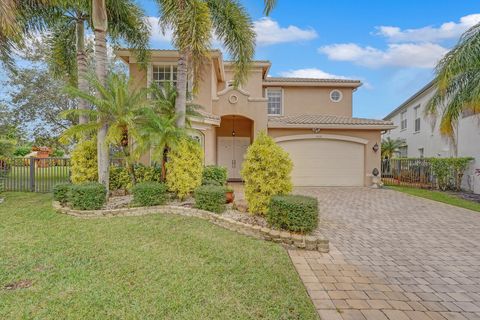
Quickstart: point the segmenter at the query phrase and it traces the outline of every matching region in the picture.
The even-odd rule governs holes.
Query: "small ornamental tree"
[[[273,139],[264,132],[262,132],[248,149],[245,158],[241,172],[243,178],[245,182],[245,196],[251,213],[266,215],[271,197],[277,195],[285,195],[292,191],[291,173],[293,166],[292,162],[289,157],[288,153],[275,143]]]
[[[71,179],[72,183],[77,184],[85,182],[92,182],[97,181],[98,174],[97,171],[97,150],[96,141],[90,140],[85,140],[78,143],[71,155]]]
[[[173,192],[181,199],[183,199],[195,190],[199,186],[201,185],[203,168],[203,152],[199,143],[188,137],[186,137],[181,139],[175,148],[168,153],[168,160],[166,164],[166,183],[169,191]]]

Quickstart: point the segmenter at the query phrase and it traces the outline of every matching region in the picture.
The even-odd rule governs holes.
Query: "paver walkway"
[[[331,249],[330,254],[293,250],[288,252],[323,320],[366,319],[414,320],[419,319],[480,319],[480,213],[467,210],[385,189],[379,190],[364,188],[299,188],[295,192],[319,197],[321,224],[319,231],[330,239]]]

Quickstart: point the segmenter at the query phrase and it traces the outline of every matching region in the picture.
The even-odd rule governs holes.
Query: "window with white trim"
[[[400,114],[401,122],[401,130],[405,130],[407,127],[407,112],[406,110],[404,111]]]
[[[281,115],[282,113],[282,106],[283,102],[282,99],[283,93],[282,89],[267,89],[268,107],[268,115]]]
[[[172,83],[175,87],[177,79],[177,66],[175,65],[153,65],[152,68],[152,81],[153,81],[161,85],[168,82]]]
[[[415,116],[415,132],[419,132],[421,127],[420,120],[420,105],[419,105],[414,108]]]
[[[330,98],[332,102],[340,102],[342,100],[343,96],[342,92],[338,90],[332,90],[330,93]]]

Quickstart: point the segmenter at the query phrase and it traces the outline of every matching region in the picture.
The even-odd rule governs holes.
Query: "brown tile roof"
[[[298,115],[294,116],[275,116],[269,117],[268,124],[274,127],[280,126],[291,127],[299,126],[303,127],[311,125],[335,125],[346,126],[350,125],[359,126],[393,126],[393,122],[389,121],[371,119],[359,118],[346,117],[342,116],[326,115]]]
[[[264,79],[264,82],[325,82],[330,83],[328,82],[347,83],[361,83],[361,81],[359,80],[345,79],[329,79],[323,78],[325,79],[315,78],[304,78],[284,77],[268,77]]]

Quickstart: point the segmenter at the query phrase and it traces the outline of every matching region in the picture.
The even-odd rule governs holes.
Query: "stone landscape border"
[[[138,207],[114,209],[94,210],[77,210],[62,206],[59,202],[53,201],[53,208],[58,212],[77,217],[84,218],[109,217],[120,216],[140,216],[157,213],[164,214],[174,214],[183,216],[196,217],[212,222],[214,224],[229,230],[258,239],[275,242],[291,248],[298,248],[325,253],[329,253],[329,240],[316,236],[302,235],[244,223],[228,218],[224,217],[220,214],[213,213],[208,211],[186,207],[169,205],[146,207]]]

